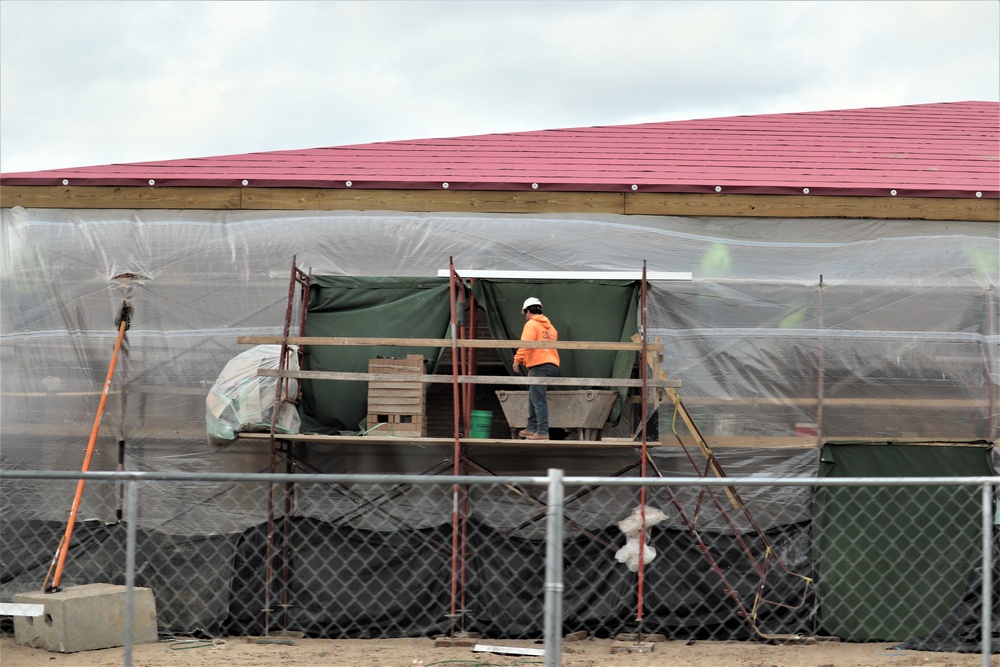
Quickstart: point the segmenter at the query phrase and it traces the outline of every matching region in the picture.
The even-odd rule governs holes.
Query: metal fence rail
[[[911,641],[905,634],[932,635],[936,629],[919,623],[956,622],[956,610],[964,608],[966,625],[950,630],[977,644],[986,667],[994,650],[996,522],[996,477],[818,478],[743,477],[712,478],[566,477],[555,468],[542,476],[377,475],[0,471],[0,479],[7,488],[46,484],[47,493],[72,495],[74,484],[84,478],[88,495],[117,496],[123,487],[123,521],[81,514],[82,531],[68,549],[65,586],[101,581],[125,585],[125,666],[132,663],[134,587],[154,590],[160,633],[183,635],[258,634],[294,630],[321,637],[471,636],[545,639],[545,665],[560,666],[563,634],[579,630],[610,636],[747,639],[835,634],[850,640]],[[39,590],[61,526],[56,522],[5,518],[0,533],[0,555],[9,566],[0,584],[0,601],[9,602],[15,593]],[[739,518],[713,513],[708,497],[726,500],[727,490],[746,490],[747,505],[767,515],[768,503],[788,502],[787,490],[807,491],[813,504],[812,521],[793,525],[766,525],[761,536],[740,530]],[[219,517],[224,530],[178,535],[156,511],[156,498],[183,493]],[[290,493],[291,512],[270,529],[258,510],[269,493]],[[971,596],[978,597],[977,623],[968,621]],[[462,522],[450,520],[460,506]]]

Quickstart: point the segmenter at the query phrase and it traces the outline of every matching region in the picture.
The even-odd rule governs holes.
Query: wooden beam
[[[510,270],[484,270],[461,268],[456,268],[455,272],[463,279],[509,279],[530,281],[535,280],[615,280],[640,281],[643,277],[643,271],[532,271]],[[693,279],[692,272],[687,272],[646,271],[645,276],[648,281],[689,281]],[[445,278],[449,277],[450,273],[449,269],[438,269],[437,277]]]
[[[325,444],[406,445],[431,445],[452,446],[455,438],[396,436],[352,436],[309,434],[275,434],[275,439],[282,441],[298,441]],[[509,439],[479,439],[461,438],[460,443],[489,446],[544,447],[625,448],[634,449],[642,446],[634,440],[623,438],[604,438],[598,441],[561,440],[532,441]],[[772,448],[817,449],[820,445],[815,437],[789,436],[720,436],[712,439],[715,448]],[[868,436],[851,436],[829,440],[863,441],[870,446],[879,446],[887,443],[947,447],[969,446],[970,442],[944,442],[939,439],[910,439],[872,438]],[[270,442],[270,433],[236,433],[237,440],[252,443],[256,442],[263,443]],[[682,446],[672,438],[661,437],[660,442],[648,442],[647,447],[676,448]],[[690,435],[680,435],[685,447],[692,444]]]
[[[481,339],[459,339],[454,342],[458,348],[484,348],[488,349],[503,348],[533,348],[579,350],[620,351],[642,351],[642,343],[593,341],[532,341]],[[334,337],[299,337],[289,336],[286,343],[293,345],[337,346],[388,346],[452,348],[452,339],[398,338]],[[265,344],[281,344],[283,337],[270,335],[238,335],[237,343],[242,344],[260,345]],[[659,351],[663,349],[662,344],[649,344],[646,349]]]
[[[410,382],[417,383],[453,383],[452,375],[436,374],[371,373],[363,372],[261,369],[257,371],[258,376],[321,380]],[[642,387],[642,380],[633,378],[585,378],[563,377],[488,376],[487,376],[458,375],[459,384],[486,384],[567,386]],[[648,380],[647,387],[676,387],[680,384],[667,380]]]
[[[1000,200],[977,198],[865,197],[842,196],[710,194],[443,190],[375,190],[336,188],[275,188],[136,186],[40,186],[4,185],[0,190],[0,207],[108,209],[298,210],[302,211],[377,210],[412,212],[521,213],[607,213],[616,214],[731,217],[920,219],[1000,222]]]
[[[241,189],[237,187],[220,188],[184,187],[64,186],[36,186],[4,185],[0,190],[0,207],[7,208],[17,206],[30,208],[117,209],[160,209],[233,210],[241,208]]]
[[[506,191],[418,190],[382,190],[295,188],[251,188],[246,189],[243,199],[243,208],[251,210],[385,210],[411,212],[552,213],[624,213],[623,193]]]
[[[13,423],[9,420],[5,420],[3,427],[4,438],[54,438],[67,437],[76,440],[85,439],[92,426],[92,416],[89,423]],[[194,427],[180,426],[176,420],[169,421],[157,418],[155,424],[130,425],[128,431],[128,439],[158,439],[174,441],[184,439],[204,442],[206,437],[206,429],[204,424]]]
[[[689,216],[812,218],[864,218],[887,219],[950,220],[1000,222],[1000,200],[975,198],[862,197],[850,196],[700,194],[636,193],[625,195],[625,214]]]
[[[891,398],[860,397],[850,398],[835,398],[823,397],[822,402],[824,407],[855,406],[904,408],[909,407],[917,407],[930,410],[982,409],[991,406],[988,398],[977,399]],[[806,408],[815,407],[819,399],[815,397],[783,397],[771,399],[750,398],[696,397],[683,400],[688,405],[724,407],[729,406],[740,406],[758,408],[793,406]]]
[[[281,441],[295,441],[319,444],[344,445],[359,444],[366,445],[414,445],[423,447],[436,445],[450,447],[454,446],[455,438],[395,436],[351,436],[308,434],[275,434],[275,439]],[[640,444],[632,440],[616,438],[592,441],[588,440],[554,440],[534,441],[515,439],[492,439],[460,438],[461,444],[491,447],[515,447],[522,450],[526,448],[536,447],[548,450],[556,448],[620,448],[635,449]],[[235,435],[239,441],[264,444],[270,442],[270,433],[239,433]],[[650,446],[661,446],[656,443],[646,443]]]
[[[814,449],[818,447],[818,438],[809,436],[716,436],[712,436],[712,449],[745,447],[750,448],[795,448]],[[660,446],[680,448],[683,444],[684,447],[699,446],[694,436],[687,434],[675,434],[660,434]]]

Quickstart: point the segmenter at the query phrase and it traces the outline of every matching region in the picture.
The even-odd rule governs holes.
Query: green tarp
[[[818,487],[813,502],[813,549],[816,566],[822,632],[851,641],[900,641],[920,637],[932,631],[963,595],[979,551],[981,536],[981,490],[975,487],[925,486],[878,487]],[[819,477],[856,477],[975,476],[994,475],[990,445],[983,444],[957,446],[844,444],[829,443],[822,447]]]
[[[519,339],[525,322],[521,307],[526,297],[535,296],[542,302],[544,311],[557,330],[561,341],[595,341],[628,342],[637,331],[638,283],[634,281],[575,280],[532,282],[508,280],[480,280],[474,282],[473,291],[477,303],[485,308],[490,334],[495,339]],[[636,352],[581,350],[560,350],[560,375],[564,377],[597,378],[630,378],[636,359]],[[627,389],[623,388],[610,417],[611,424],[617,423]],[[510,368],[516,350],[507,348],[499,351],[506,367]]]
[[[368,278],[333,276],[312,276],[305,330],[305,336],[358,337],[450,338],[450,292],[447,278]],[[583,280],[534,282],[478,279],[473,284],[473,295],[486,314],[488,329],[495,339],[519,339],[524,320],[520,307],[527,296],[539,297],[563,340],[627,342],[636,331],[638,284],[634,281],[609,281]],[[366,418],[367,383],[351,381],[305,381],[300,412],[305,433],[358,432]],[[304,348],[303,370],[367,372],[369,358],[420,354],[429,360],[427,372],[435,372],[443,350],[438,348],[347,346],[311,346]],[[561,350],[561,375],[568,377],[630,377],[636,358],[635,352],[581,351]],[[509,374],[514,350],[498,350]],[[616,423],[621,410],[619,401],[610,418]]]
[[[450,336],[450,301],[448,280],[437,278],[362,278],[331,276],[312,276],[304,335],[317,337],[445,338]],[[356,432],[363,429],[367,414],[367,383],[355,381],[304,380],[300,412],[303,433]],[[410,354],[420,354],[430,361],[428,371],[433,372],[440,358],[441,348],[350,346],[309,346],[304,348],[303,369],[350,372],[367,372],[369,359],[380,357],[403,358]]]

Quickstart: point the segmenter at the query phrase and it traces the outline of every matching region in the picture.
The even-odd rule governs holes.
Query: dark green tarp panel
[[[477,303],[485,308],[489,331],[494,339],[519,339],[525,322],[521,307],[526,297],[535,296],[542,302],[544,312],[558,331],[560,341],[593,341],[628,342],[637,331],[637,319],[639,283],[635,281],[561,280],[529,282],[522,280],[477,279],[473,285],[473,293]],[[566,377],[629,378],[636,360],[636,352],[583,350],[560,350],[560,375]],[[617,423],[627,389],[622,388],[610,418],[612,424]],[[500,354],[506,367],[510,369],[515,349],[500,349]]]
[[[448,278],[428,278],[312,276],[305,330],[305,336],[443,338],[450,337],[450,298]],[[473,288],[474,297],[486,313],[488,329],[495,340],[519,339],[524,323],[521,306],[528,296],[537,296],[559,332],[560,340],[628,342],[637,330],[638,282],[632,281],[567,280],[534,282],[477,279]],[[365,382],[304,380],[300,411],[303,433],[358,432],[367,415],[367,386]],[[435,372],[443,350],[438,348],[353,346],[305,346],[302,366],[304,370],[367,372],[369,359],[420,354],[431,362],[426,371]],[[637,356],[632,352],[560,350],[561,375],[568,377],[630,377]],[[514,349],[498,350],[509,374]],[[616,424],[626,390],[622,391],[610,418]]]
[[[450,299],[448,279],[437,278],[312,276],[304,335],[332,337],[373,337],[450,338]],[[367,383],[352,381],[316,381],[304,380],[300,411],[303,433],[323,433],[354,432],[361,430],[367,415]],[[420,354],[430,361],[427,371],[434,372],[442,352],[440,348],[377,346],[306,346],[304,350],[303,369],[349,372],[367,372],[369,359],[380,357],[403,358],[410,354]]]
[[[813,514],[813,546],[823,633],[851,641],[903,641],[931,633],[962,597],[972,569],[981,551],[981,491],[978,487],[916,486],[893,487],[820,487],[815,492]],[[828,444],[822,447],[819,477],[848,477],[981,476],[995,475],[990,444],[937,446],[906,444]]]

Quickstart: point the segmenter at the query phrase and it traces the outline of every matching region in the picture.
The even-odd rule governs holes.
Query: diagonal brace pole
[[[131,306],[127,301],[123,301],[118,321],[118,332],[109,368],[104,385],[81,471],[87,472],[90,466],[100,426],[125,333],[129,327],[132,310]],[[85,480],[81,478],[78,483],[64,534],[60,542],[53,560],[55,571],[51,586],[46,587],[48,576],[43,584],[43,590],[48,593],[59,592],[61,579],[73,531],[81,502],[85,484]]]

